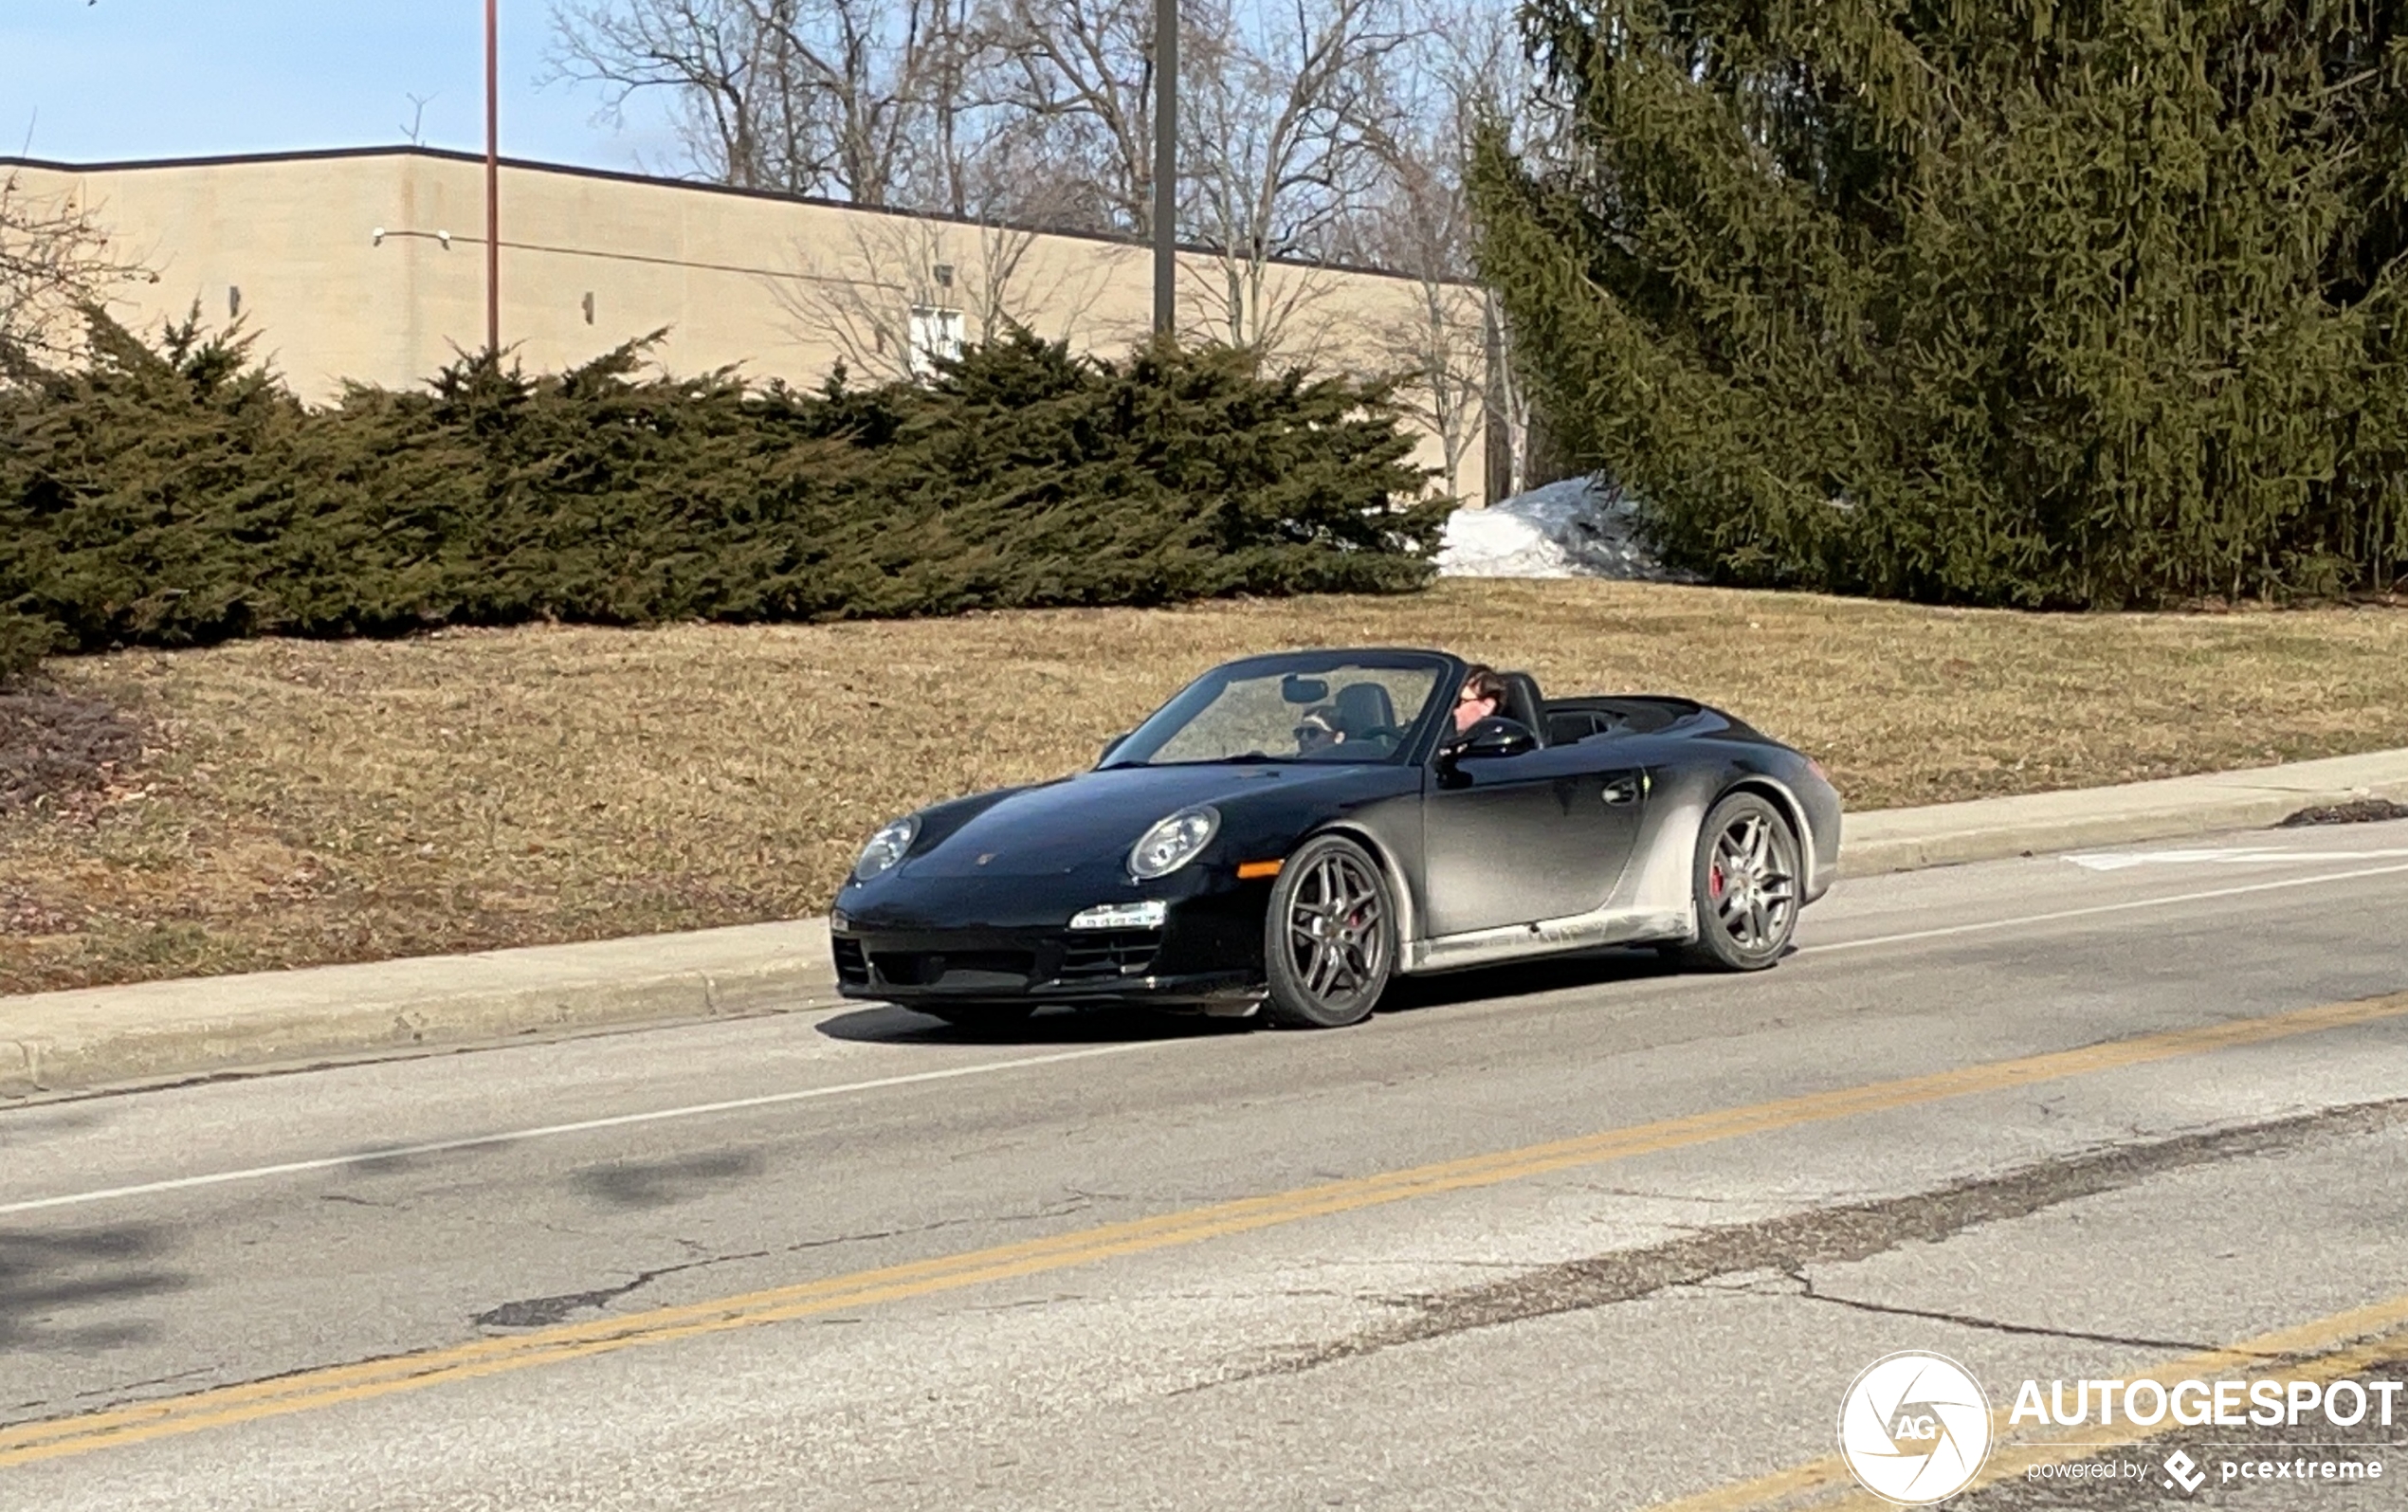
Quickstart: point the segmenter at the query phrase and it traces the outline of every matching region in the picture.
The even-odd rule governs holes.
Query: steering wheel
[[[1402,727],[1392,724],[1372,725],[1350,737],[1350,740],[1384,739],[1390,742],[1392,749],[1402,740],[1405,731]]]

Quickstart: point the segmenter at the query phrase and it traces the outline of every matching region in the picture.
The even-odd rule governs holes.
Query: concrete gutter
[[[0,997],[0,1097],[22,1096],[502,1042],[530,1036],[827,1007],[836,1002],[825,920],[813,919],[593,942]],[[2374,797],[2408,800],[2408,750],[2159,781],[1852,814],[1845,821],[1840,871],[1852,876],[2270,826],[2303,809]]]

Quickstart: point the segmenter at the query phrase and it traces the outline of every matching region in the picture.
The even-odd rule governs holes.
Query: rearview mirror
[[[1311,704],[1323,701],[1328,697],[1329,687],[1326,679],[1304,677],[1291,673],[1283,678],[1281,690],[1284,701],[1290,704]]]
[[[1453,749],[1457,758],[1481,759],[1517,756],[1538,748],[1538,740],[1534,732],[1519,721],[1505,717],[1489,717],[1479,721],[1471,727],[1464,743]]]

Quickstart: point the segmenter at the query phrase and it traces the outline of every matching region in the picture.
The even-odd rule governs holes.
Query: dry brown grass
[[[863,835],[883,819],[932,798],[1074,770],[1197,670],[1239,653],[1312,644],[1435,645],[1535,672],[1551,690],[1678,690],[1720,703],[1823,758],[1854,809],[2084,785],[2408,744],[2408,615],[2377,609],[2191,616],[2038,617],[1779,595],[1612,584],[1453,581],[1416,597],[1215,604],[1176,610],[1012,613],[929,622],[622,631],[545,627],[383,643],[253,642],[189,654],[133,652],[57,665],[60,685],[125,704],[152,730],[156,753],[97,800],[0,817],[0,992],[688,928],[821,911]]]

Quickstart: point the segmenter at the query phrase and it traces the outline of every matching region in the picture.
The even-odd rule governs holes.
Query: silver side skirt
[[[1686,904],[1676,909],[1610,906],[1581,915],[1481,930],[1407,943],[1400,968],[1406,974],[1446,970],[1605,946],[1661,941],[1686,941],[1696,938],[1694,911]]]

